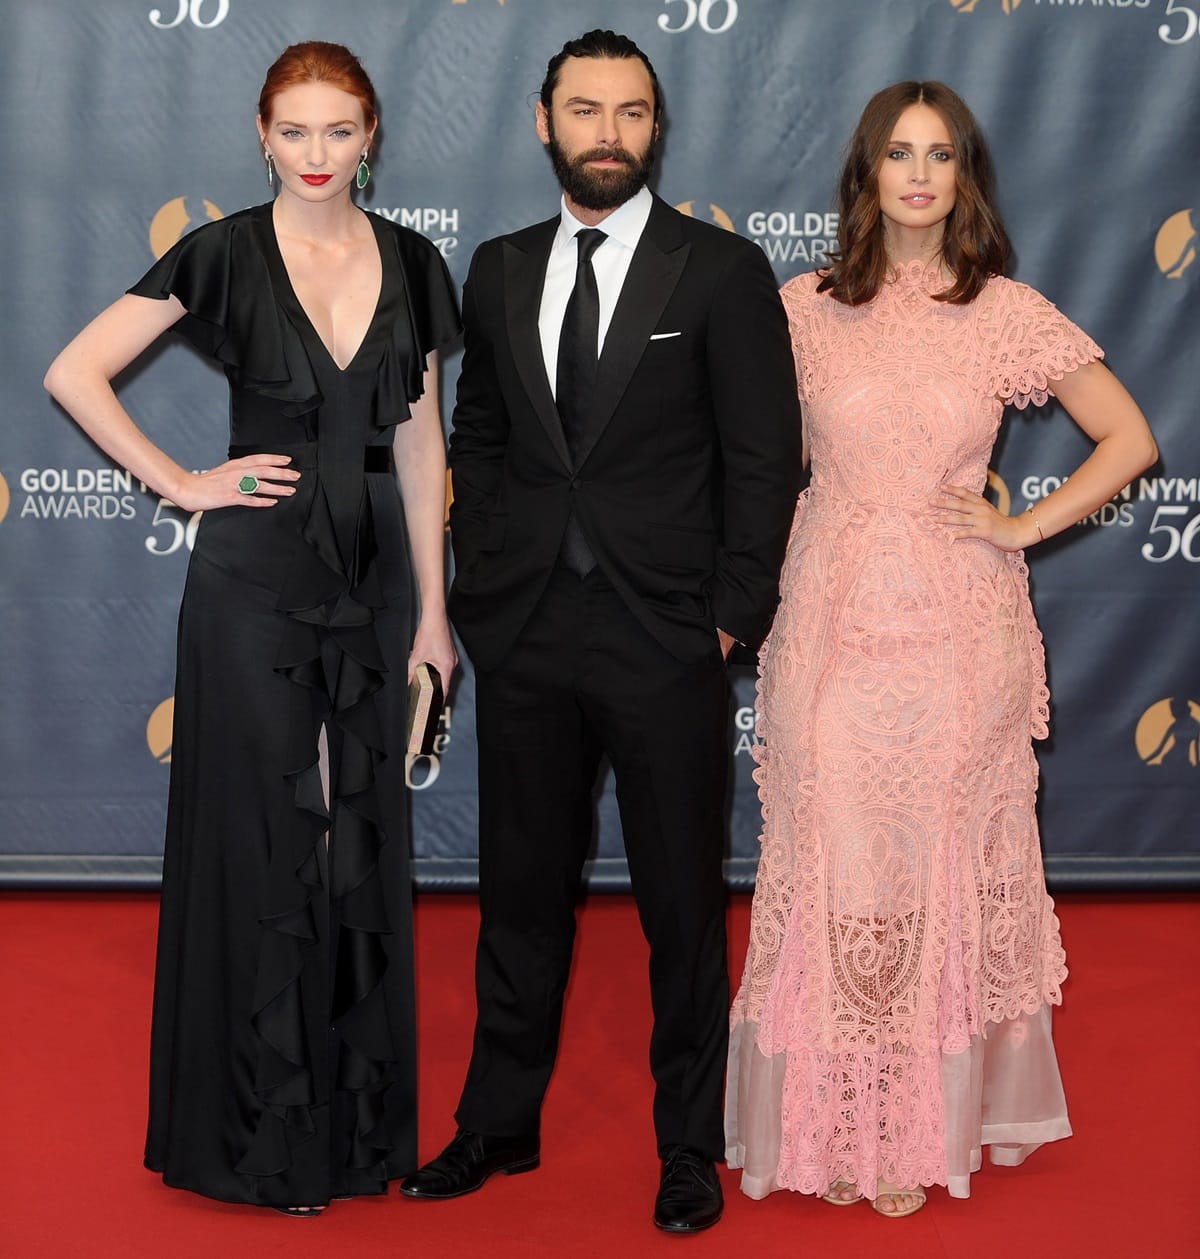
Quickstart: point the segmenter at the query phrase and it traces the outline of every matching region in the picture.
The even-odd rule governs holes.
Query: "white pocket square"
[[[677,332],[671,332],[651,334],[649,339],[652,341],[674,338],[682,335],[681,332],[675,331]]]

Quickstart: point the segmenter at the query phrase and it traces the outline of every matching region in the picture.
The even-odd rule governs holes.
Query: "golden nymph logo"
[[[167,764],[171,763],[172,747],[172,737],[174,710],[174,697],[170,696],[155,707],[148,720],[146,728],[146,742],[151,753],[160,764]]]
[[[0,475],[0,523],[4,520],[8,512],[11,501],[11,495],[7,482],[1,473]]]
[[[1182,697],[1168,697],[1152,705],[1143,713],[1136,726],[1134,737],[1138,755],[1147,766],[1187,764],[1193,768],[1200,766],[1200,702]]]
[[[960,13],[970,13],[974,11],[981,0],[948,0],[953,8]],[[1006,15],[1012,13],[1020,4],[1022,0],[1001,0],[1001,8]]]
[[[989,469],[987,474],[985,496],[990,496],[1000,514],[1007,516],[1011,513],[1011,494],[1007,485],[996,471]]]
[[[165,203],[153,216],[149,229],[149,243],[152,254],[156,259],[160,258],[192,227],[197,225],[196,220],[202,211],[204,218],[212,222],[224,218],[223,213],[213,202],[202,198],[197,206],[197,199],[180,196]]]
[[[1192,222],[1190,209],[1184,209],[1168,217],[1161,226],[1155,238],[1154,249],[1156,263],[1164,276],[1172,279],[1179,278],[1196,258],[1196,230]]]
[[[708,203],[709,221],[725,230],[732,232],[736,230],[729,214],[719,206],[713,203]],[[681,213],[689,217],[698,217],[695,213],[695,201],[689,200],[678,204],[674,208]]]

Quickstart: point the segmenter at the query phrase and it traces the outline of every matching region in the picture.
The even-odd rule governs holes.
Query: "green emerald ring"
[[[247,475],[240,478],[237,484],[237,488],[240,493],[247,495],[251,495],[255,494],[259,487],[260,483],[258,478],[252,475]]]

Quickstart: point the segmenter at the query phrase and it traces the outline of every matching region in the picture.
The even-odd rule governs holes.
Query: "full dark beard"
[[[615,209],[631,198],[646,184],[654,165],[654,146],[653,141],[639,157],[622,148],[594,148],[570,159],[557,142],[552,124],[548,124],[549,140],[547,146],[555,174],[564,192],[571,201],[588,210],[603,211]],[[585,163],[599,159],[617,160],[625,164],[619,169],[591,170]]]

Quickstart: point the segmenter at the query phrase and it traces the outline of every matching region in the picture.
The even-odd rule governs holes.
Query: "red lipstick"
[[[302,180],[311,186],[318,187],[323,186],[332,178],[331,174],[305,174],[301,176]]]

